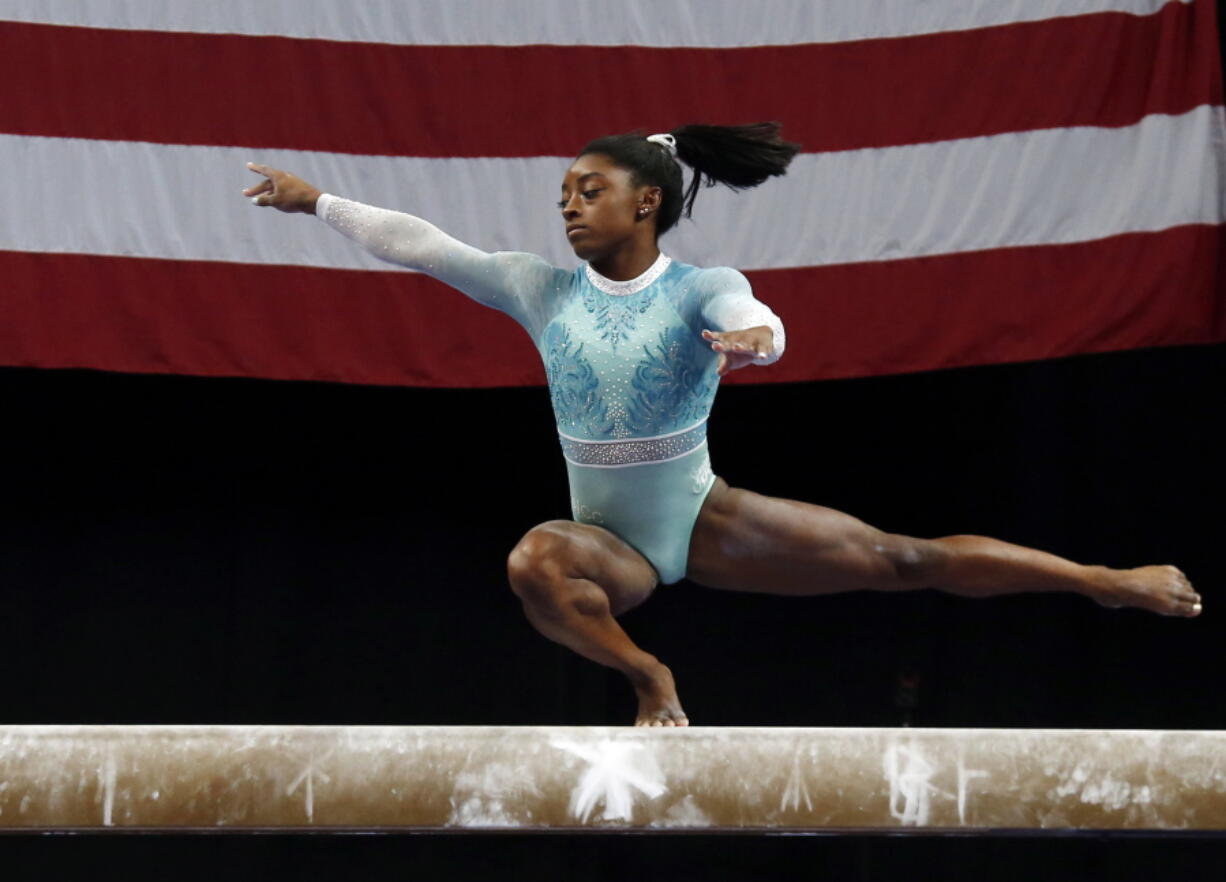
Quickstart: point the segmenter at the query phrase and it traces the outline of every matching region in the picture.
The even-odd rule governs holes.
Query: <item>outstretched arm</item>
[[[423,219],[405,213],[372,206],[324,193],[291,173],[249,162],[247,168],[266,177],[263,181],[243,191],[256,204],[289,213],[299,212],[317,215],[322,221],[357,243],[379,259],[427,273],[485,305],[505,311],[531,330],[542,290],[553,278],[555,270],[539,257],[521,252],[488,253],[459,241]]]

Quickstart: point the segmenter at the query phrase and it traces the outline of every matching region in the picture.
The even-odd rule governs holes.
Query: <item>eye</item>
[[[582,194],[583,198],[588,199],[593,199],[604,188],[598,188],[585,191],[584,190]]]
[[[566,205],[566,200],[559,200],[556,204],[557,209],[564,209]]]

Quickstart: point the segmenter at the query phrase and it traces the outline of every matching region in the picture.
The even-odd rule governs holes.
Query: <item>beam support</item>
[[[0,831],[93,830],[545,830],[990,832],[995,831],[1226,831],[1226,732],[1190,731],[788,728],[363,727],[329,726],[0,726]]]

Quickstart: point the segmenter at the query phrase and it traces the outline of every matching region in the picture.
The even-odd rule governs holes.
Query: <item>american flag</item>
[[[290,169],[328,192],[416,214],[482,249],[532,251],[563,267],[576,265],[553,204],[568,160],[593,136],[630,130],[664,131],[686,122],[733,123],[775,119],[804,149],[787,175],[748,192],[704,191],[693,218],[660,241],[666,253],[691,264],[737,266],[788,326],[789,351],[777,365],[731,375],[733,382],[771,382],[883,374],[1226,339],[1226,291],[1221,274],[1226,137],[1213,0],[930,0],[671,0],[539,0],[172,2],[153,0],[0,0],[0,161],[6,171],[0,231],[0,365],[456,387],[540,384],[545,380],[535,349],[514,323],[425,277],[379,263],[314,220],[253,209],[238,191],[255,182],[246,160]]]

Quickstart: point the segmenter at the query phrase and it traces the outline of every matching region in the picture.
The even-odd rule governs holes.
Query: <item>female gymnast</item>
[[[660,253],[657,239],[691,211],[698,188],[719,182],[741,190],[783,173],[799,147],[781,140],[777,123],[743,126],[683,126],[667,134],[607,136],[588,144],[564,173],[558,205],[569,244],[584,263],[572,272],[554,267],[535,255],[513,252],[486,253],[455,240],[423,219],[325,194],[284,170],[248,163],[264,180],[242,191],[257,205],[313,214],[381,259],[428,273],[485,305],[506,312],[528,331],[543,359],[569,479],[574,520],[551,520],[529,530],[508,556],[509,581],[530,622],[545,636],[627,676],[638,696],[637,726],[687,726],[669,667],[633,643],[615,619],[648,599],[657,585],[687,579],[709,588],[788,595],[809,595],[859,590],[898,591],[932,587],[970,598],[1040,591],[1076,592],[1107,606],[1132,606],[1171,616],[1197,616],[1202,602],[1182,572],[1171,565],[1121,570],[1080,565],[1050,554],[971,534],[924,539],[885,533],[835,510],[731,487],[711,471],[704,428],[720,378],[730,370],[775,362],[785,350],[784,328],[772,311],[752,296],[747,280],[736,269],[687,266]],[[693,170],[686,190],[680,161]]]

